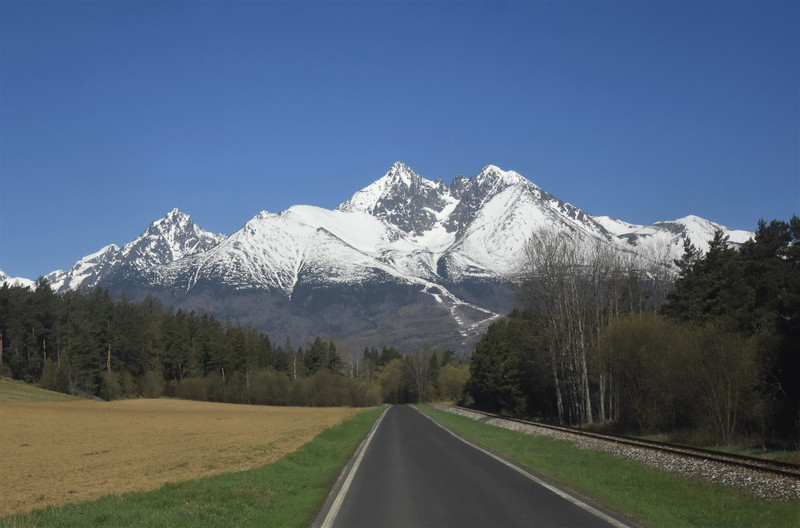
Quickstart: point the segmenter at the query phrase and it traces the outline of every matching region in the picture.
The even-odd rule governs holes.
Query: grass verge
[[[483,446],[508,457],[561,485],[593,499],[604,506],[646,526],[661,527],[800,527],[800,506],[799,502],[772,502],[757,498],[729,487],[660,471],[635,462],[626,461],[605,453],[578,449],[569,442],[527,435],[479,423],[467,418],[421,405],[422,410],[444,425]]]
[[[61,393],[42,389],[26,383],[22,381],[12,380],[8,378],[2,378],[0,381],[0,402],[37,401],[70,401],[79,400],[79,398]]]
[[[299,449],[276,462],[257,469],[166,485],[157,490],[118,496],[107,496],[96,501],[39,510],[2,519],[0,525],[6,528],[27,527],[121,526],[186,527],[194,528],[228,526],[246,527],[255,526],[301,527],[312,521],[342,468],[383,410],[379,408],[360,413],[353,418],[323,432]]]

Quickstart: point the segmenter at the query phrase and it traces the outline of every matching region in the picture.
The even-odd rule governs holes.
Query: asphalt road
[[[333,527],[404,527],[468,528],[476,527],[607,527],[613,524],[539,484],[528,476],[457,438],[414,408],[407,406],[393,406],[384,416],[361,459],[356,461],[355,470],[335,516],[327,515]]]

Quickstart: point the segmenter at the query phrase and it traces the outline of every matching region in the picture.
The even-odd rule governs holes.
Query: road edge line
[[[372,439],[384,417],[391,407],[389,405],[374,424],[368,435],[359,448],[359,452],[333,502],[325,517],[324,521],[319,528],[332,528],[333,524],[354,477]]]
[[[510,468],[559,496],[563,498],[584,510],[607,522],[616,528],[631,528],[631,525],[623,522],[601,511],[578,498],[558,488],[534,475],[527,470],[509,461],[490,451],[475,444],[451,430],[417,407],[411,406],[418,412],[430,420],[435,424],[462,442],[485,454]]]

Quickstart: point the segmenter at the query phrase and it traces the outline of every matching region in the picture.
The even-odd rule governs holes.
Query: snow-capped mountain
[[[222,285],[237,290],[259,289],[278,292],[290,298],[298,283],[361,283],[378,280],[381,270],[370,247],[389,235],[387,226],[375,218],[361,213],[348,214],[307,206],[295,206],[279,214],[262,212],[248,222],[239,230],[209,251],[153,269],[152,280],[164,286],[178,285],[181,289],[189,292],[198,285]]]
[[[261,289],[280,292],[290,298],[297,284],[359,284],[391,281],[424,286],[463,282],[472,279],[509,281],[515,277],[524,245],[535,226],[545,224],[560,229],[584,232],[587,236],[611,238],[603,226],[582,211],[551,196],[515,172],[488,166],[473,178],[457,178],[451,188],[441,181],[427,181],[402,163],[396,163],[383,177],[332,211],[310,206],[295,206],[277,214],[262,212],[213,249],[163,266],[152,267],[151,281],[166,287],[176,285],[188,293],[198,284],[221,284],[238,290]]]
[[[430,181],[423,178],[401,162],[396,162],[383,177],[367,187],[355,193],[349,200],[337,207],[338,211],[367,213],[383,220],[407,233],[421,234],[433,228],[437,223],[443,210],[451,205],[455,205],[456,201],[450,197],[447,187],[442,180]]]
[[[754,233],[743,230],[732,230],[711,221],[692,215],[671,221],[657,222],[648,226],[642,226],[631,224],[606,216],[595,217],[596,221],[602,225],[609,233],[635,247],[656,241],[677,249],[682,249],[683,240],[689,238],[697,248],[705,252],[708,248],[708,244],[713,238],[716,230],[722,229],[729,238],[729,242],[734,245],[741,245],[752,237]],[[673,253],[676,257],[680,254]]]
[[[112,244],[81,260],[69,270],[53,272],[47,277],[56,290],[101,286],[134,299],[150,293],[162,297],[174,306],[207,311],[253,324],[270,333],[302,340],[320,333],[342,338],[357,346],[417,346],[424,342],[458,347],[473,342],[489,322],[510,309],[513,302],[512,284],[520,272],[526,244],[534,230],[544,226],[589,244],[599,241],[651,258],[655,247],[664,258],[678,258],[686,236],[702,249],[717,229],[723,229],[733,243],[742,243],[753,233],[731,230],[695,216],[641,227],[608,217],[595,217],[553,196],[519,174],[489,165],[472,178],[456,177],[449,186],[441,180],[427,180],[399,161],[385,175],[331,211],[314,206],[294,206],[280,213],[261,212],[228,237],[207,232],[195,225],[190,217],[176,209],[152,224],[140,237],[120,248]]]
[[[152,223],[142,235],[120,248],[114,244],[107,246],[77,262],[73,267],[66,271],[58,270],[51,273],[46,276],[55,290],[62,291],[68,289],[91,289],[99,285],[106,286],[110,283],[132,277],[144,270],[178,260],[190,255],[209,250],[225,239],[224,235],[210,233],[195,225],[191,217],[174,208],[162,218]]]
[[[534,228],[539,225],[548,225],[556,229],[585,232],[589,236],[610,237],[603,226],[581,210],[550,195],[514,171],[504,171],[490,164],[473,178],[457,177],[449,187],[440,180],[428,181],[398,161],[381,179],[354,194],[350,199],[338,207],[337,211],[349,213],[365,213],[384,221],[395,230],[388,245],[380,244],[384,259],[401,264],[403,268],[433,280],[459,281],[476,278],[509,280],[518,272],[521,253]]]
[[[35,287],[35,281],[29,279],[17,277],[11,277],[1,270],[0,271],[0,286],[7,283],[9,287],[16,286],[26,288],[31,288]]]

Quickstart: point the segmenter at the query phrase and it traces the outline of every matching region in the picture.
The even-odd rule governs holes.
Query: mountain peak
[[[398,161],[394,163],[385,176],[378,181],[383,182],[389,187],[402,186],[408,188],[418,185],[422,185],[433,186],[434,184],[420,176],[403,162]]]
[[[142,235],[122,248],[122,254],[127,257],[132,257],[139,267],[167,263],[198,252],[207,250],[213,247],[226,237],[222,235],[208,232],[196,225],[191,217],[177,208],[174,208],[162,218],[152,223]]]
[[[374,214],[379,202],[394,194],[400,189],[409,189],[425,180],[399,160],[392,165],[385,175],[368,186],[358,191],[348,200],[337,207],[339,211],[350,212],[356,211]]]
[[[161,218],[153,222],[151,225],[159,225],[167,223],[172,224],[179,224],[192,221],[191,216],[181,211],[177,208],[173,208],[172,210],[167,213]]]
[[[377,181],[355,193],[349,200],[339,206],[337,210],[345,212],[363,212],[386,220],[403,231],[419,233],[431,228],[436,223],[436,213],[441,211],[451,200],[447,186],[440,180],[435,182],[423,178],[401,161],[394,163],[387,173]]]
[[[477,176],[480,177],[481,175],[488,174],[493,174],[503,173],[504,171],[497,166],[492,164],[488,164],[479,172]]]
[[[18,277],[11,277],[0,269],[0,286],[6,284],[10,287],[18,286],[25,288],[35,288],[36,282],[32,280],[24,278]]]
[[[446,224],[447,231],[456,231],[458,236],[463,235],[470,223],[485,204],[510,187],[520,186],[540,198],[541,192],[539,188],[515,171],[505,171],[494,165],[486,165],[475,177],[465,178],[460,175],[455,178],[450,187],[450,195],[458,202]]]
[[[417,175],[408,165],[401,161],[396,161],[390,168],[387,174],[406,174]]]
[[[531,182],[515,171],[505,171],[494,165],[487,165],[476,175],[475,180],[480,183],[490,181],[493,183],[501,183],[505,186],[523,183],[531,184]]]
[[[113,244],[105,247],[99,251],[80,260],[69,270],[52,272],[47,277],[57,290],[69,288],[93,288],[102,281],[111,282],[127,276],[130,272],[143,270],[156,266],[170,263],[193,254],[210,250],[227,237],[223,235],[207,232],[195,224],[189,215],[175,207],[163,217],[151,223],[141,235],[121,248]]]
[[[489,164],[471,177],[457,176],[450,184],[421,177],[400,160],[382,176],[333,211],[311,206],[294,206],[274,215],[264,210],[227,238],[202,231],[188,215],[175,208],[154,223],[139,237],[121,248],[112,245],[81,260],[68,270],[55,272],[48,277],[55,290],[103,287],[114,293],[125,292],[131,299],[151,293],[177,308],[208,310],[254,324],[260,331],[305,339],[305,332],[359,340],[360,346],[374,343],[375,335],[409,344],[453,337],[453,346],[465,346],[500,313],[508,313],[513,303],[513,283],[518,277],[527,242],[534,231],[546,227],[587,245],[608,244],[645,263],[679,257],[684,237],[689,236],[697,245],[713,236],[713,226],[694,215],[643,227],[604,217],[596,218],[542,190],[517,173]]]

